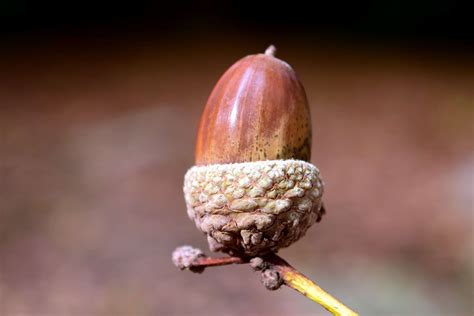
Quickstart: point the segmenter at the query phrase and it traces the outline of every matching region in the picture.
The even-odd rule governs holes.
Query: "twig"
[[[283,284],[299,292],[315,302],[321,305],[335,316],[355,316],[359,315],[347,307],[322,289],[312,281],[305,276],[276,254],[271,254],[260,257],[249,259],[237,257],[208,257],[199,249],[188,246],[183,246],[177,248],[173,253],[172,258],[175,265],[182,270],[186,269],[200,273],[207,267],[235,264],[249,263],[254,270],[261,272],[261,280],[265,287],[270,290],[276,290]]]
[[[334,315],[348,315],[355,316],[357,314],[326,292],[312,281],[293,267],[282,258],[275,254],[271,254],[264,257],[263,262],[270,265],[268,269],[276,271],[283,280],[284,284],[302,294],[321,305]]]

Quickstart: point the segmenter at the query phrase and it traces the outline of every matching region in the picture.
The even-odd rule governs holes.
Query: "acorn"
[[[212,91],[201,118],[198,132],[194,166],[185,174],[184,191],[188,215],[195,223],[198,229],[206,234],[211,251],[219,251],[238,256],[255,256],[277,251],[288,246],[303,236],[309,227],[320,220],[325,211],[322,204],[323,184],[318,168],[310,163],[311,153],[311,118],[305,91],[294,70],[285,62],[275,57],[275,48],[271,45],[264,54],[249,55],[238,61],[224,73]]]

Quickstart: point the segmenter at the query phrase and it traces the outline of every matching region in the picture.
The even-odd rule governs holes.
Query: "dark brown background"
[[[205,240],[186,215],[182,193],[182,176],[193,163],[193,151],[199,115],[216,80],[233,62],[249,53],[262,52],[271,42],[278,47],[277,55],[295,67],[305,87],[311,106],[314,130],[312,162],[320,168],[326,183],[325,202],[329,214],[301,240],[280,254],[344,302],[364,315],[472,315],[473,266],[473,175],[472,126],[474,98],[474,67],[467,30],[456,32],[462,10],[452,11],[440,5],[417,5],[393,9],[374,6],[340,11],[327,4],[313,15],[298,7],[271,11],[269,18],[263,5],[242,16],[238,8],[224,7],[209,12],[199,6],[143,9],[137,5],[108,11],[105,5],[93,12],[82,7],[69,11],[61,7],[10,6],[4,23],[0,67],[1,180],[0,185],[0,315],[328,315],[325,310],[287,288],[269,293],[259,283],[257,276],[245,266],[208,269],[202,276],[180,271],[171,265],[170,252],[182,243],[206,248]]]

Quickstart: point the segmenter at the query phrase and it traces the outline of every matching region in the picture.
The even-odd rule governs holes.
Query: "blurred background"
[[[248,266],[212,268],[199,275],[176,270],[169,256],[177,245],[192,244],[208,251],[204,238],[187,217],[182,192],[183,175],[192,164],[198,118],[210,92],[220,75],[233,63],[247,54],[263,52],[270,43],[278,46],[277,56],[293,65],[304,85],[311,105],[314,132],[312,162],[318,165],[326,182],[325,201],[328,214],[297,243],[280,254],[331,293],[363,315],[473,315],[473,173],[474,48],[468,9],[455,1],[391,1],[345,4],[339,3],[222,2],[217,1],[166,3],[95,3],[91,1],[43,2],[2,0],[0,12],[0,315],[328,315],[324,309],[288,288],[273,292],[265,290]]]

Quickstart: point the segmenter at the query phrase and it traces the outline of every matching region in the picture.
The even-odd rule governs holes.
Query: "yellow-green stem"
[[[294,289],[307,297],[317,303],[321,305],[335,316],[354,316],[359,315],[354,312],[321,288],[312,281],[306,277],[302,274],[294,270],[284,270],[286,271],[281,271],[281,275],[286,285]]]
[[[311,280],[304,275],[279,256],[275,254],[270,254],[264,257],[264,259],[269,266],[267,268],[271,269],[278,272],[284,284],[306,296],[308,298],[321,305],[335,316],[357,316],[358,314],[354,312],[321,288]]]
[[[293,267],[287,262],[279,256],[273,253],[264,256],[260,258],[222,257],[206,257],[201,250],[190,246],[183,246],[177,248],[173,253],[172,258],[175,265],[182,270],[187,269],[199,273],[203,272],[206,267],[219,266],[233,264],[239,264],[250,263],[253,269],[262,272],[263,277],[266,270],[277,272],[271,275],[273,283],[266,283],[262,281],[267,288],[271,290],[275,290],[283,284],[301,293],[311,300],[321,305],[335,316],[358,316],[358,314],[351,310]]]

